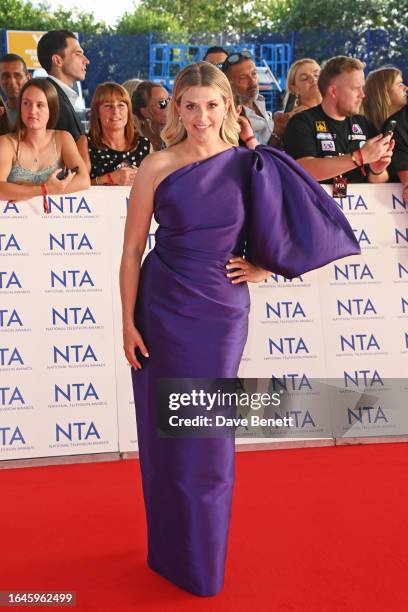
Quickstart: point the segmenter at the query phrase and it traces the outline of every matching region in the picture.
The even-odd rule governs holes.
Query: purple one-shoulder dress
[[[228,437],[179,439],[158,437],[156,401],[157,380],[161,378],[223,378],[236,377],[247,336],[249,305],[249,293],[246,283],[234,285],[227,279],[225,265],[232,256],[246,254],[248,260],[273,272],[293,277],[342,257],[361,252],[346,218],[324,190],[288,156],[269,147],[259,146],[253,151],[235,146],[210,158],[179,168],[162,181],[155,192],[154,213],[159,226],[156,235],[156,245],[143,262],[134,320],[148,348],[150,357],[142,360],[144,369],[132,372],[136,409],[139,450],[148,532],[148,563],[151,568],[180,587],[201,596],[215,595],[223,584],[234,477],[234,440]]]

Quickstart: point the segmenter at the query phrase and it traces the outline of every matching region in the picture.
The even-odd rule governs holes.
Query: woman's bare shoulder
[[[15,134],[11,133],[0,136],[0,146],[4,148],[6,147],[11,148],[15,150],[17,143],[17,138]]]
[[[68,131],[62,130],[47,130],[47,132],[50,132],[55,138],[58,144],[62,145],[75,143],[75,141],[72,135]]]
[[[159,172],[171,164],[175,157],[173,152],[169,149],[162,150],[151,153],[145,157],[140,167],[145,169],[152,173]]]
[[[161,151],[153,152],[145,157],[139,169],[138,174],[142,179],[149,181],[155,189],[164,176],[172,172],[173,168],[177,165],[177,155],[170,149],[166,149]]]

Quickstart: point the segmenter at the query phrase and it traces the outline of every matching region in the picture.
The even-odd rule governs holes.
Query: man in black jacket
[[[74,109],[78,95],[73,88],[74,82],[84,80],[86,73],[86,67],[89,62],[75,35],[67,30],[53,30],[45,34],[39,41],[37,51],[39,62],[49,75],[48,79],[52,82],[56,89],[59,97],[60,111],[56,129],[69,131],[75,140],[84,132],[79,118]]]

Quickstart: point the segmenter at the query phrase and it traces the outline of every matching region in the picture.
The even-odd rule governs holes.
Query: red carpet
[[[237,474],[225,588],[218,597],[202,599],[183,592],[149,570],[145,563],[145,531],[138,463],[133,461],[0,470],[1,511],[0,590],[73,590],[77,592],[78,607],[50,609],[96,610],[102,612],[165,611],[336,612],[406,612],[408,605],[407,575],[408,457],[406,444],[374,445],[241,453],[237,455]],[[29,607],[11,609],[47,609]]]

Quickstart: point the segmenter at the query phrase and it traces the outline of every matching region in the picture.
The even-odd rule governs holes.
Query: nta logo
[[[269,338],[269,351],[272,355],[277,353],[284,354],[297,354],[303,352],[308,354],[309,350],[307,346],[302,337],[297,338],[295,337],[281,337],[276,341]]]
[[[88,424],[85,422],[73,422],[69,423],[63,427],[61,424],[56,423],[56,441],[58,442],[62,440],[67,439],[71,441],[75,440],[86,440],[91,437],[96,437],[94,438],[100,439],[100,435],[94,423],[92,421]]]
[[[293,319],[297,317],[301,317],[306,318],[305,312],[299,302],[286,301],[276,302],[276,305],[266,302],[266,314],[267,318],[271,318],[276,317],[280,319],[282,318],[289,319]]]

